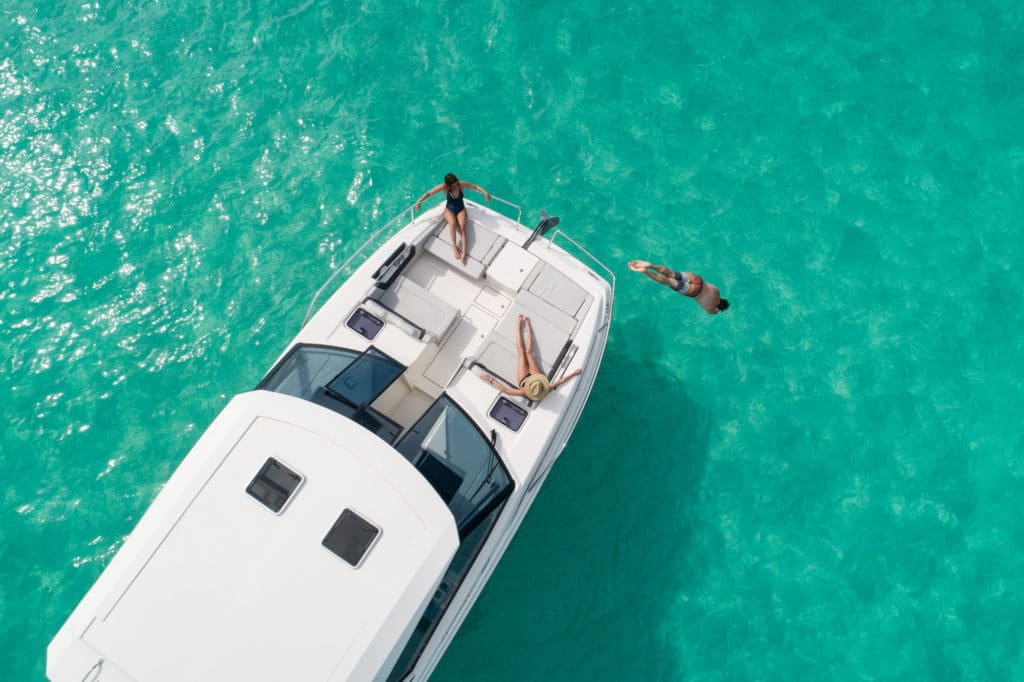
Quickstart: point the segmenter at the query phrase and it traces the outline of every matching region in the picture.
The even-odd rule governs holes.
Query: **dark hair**
[[[718,310],[723,311],[729,308],[730,304],[727,299],[721,298],[718,304]]]
[[[452,188],[459,182],[457,177],[452,173],[448,173],[444,179],[444,183],[447,188],[450,189]]]

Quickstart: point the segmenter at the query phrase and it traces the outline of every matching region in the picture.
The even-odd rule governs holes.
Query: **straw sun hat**
[[[539,401],[549,393],[551,389],[550,383],[546,376],[538,373],[529,375],[522,381],[521,386],[525,392],[527,399],[534,401]]]

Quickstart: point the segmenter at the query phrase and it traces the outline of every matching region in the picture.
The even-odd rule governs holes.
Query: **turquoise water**
[[[194,441],[231,395],[253,387],[297,330],[313,292],[365,236],[451,171],[525,207],[530,224],[546,208],[619,275],[615,319],[597,388],[575,434],[510,549],[435,675],[435,680],[1024,680],[1024,525],[1018,512],[1024,491],[1022,257],[1024,202],[1024,5],[1010,1],[963,3],[603,3],[187,2],[14,2],[0,8],[0,370],[5,420],[0,445],[0,680],[42,680],[46,644],[101,571]],[[624,267],[638,257],[698,272],[720,287],[734,308],[716,318]]]

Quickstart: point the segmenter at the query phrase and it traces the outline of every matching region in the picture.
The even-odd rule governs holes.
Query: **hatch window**
[[[369,522],[350,509],[345,509],[327,534],[322,543],[330,551],[354,567],[358,567],[362,562],[371,547],[381,533],[380,529]]]
[[[272,457],[268,458],[246,489],[247,493],[273,512],[279,515],[303,480],[302,476],[293,471],[276,459]]]

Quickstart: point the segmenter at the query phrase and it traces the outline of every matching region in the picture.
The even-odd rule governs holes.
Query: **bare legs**
[[[464,209],[456,216],[451,211],[446,208],[443,214],[449,226],[454,259],[465,265],[467,261],[466,226],[467,213]],[[458,225],[459,239],[456,238],[456,227]],[[461,252],[458,245],[461,244]]]
[[[461,262],[464,266],[467,262],[468,252],[468,247],[466,237],[466,233],[467,211],[463,210],[456,217],[458,221],[460,235],[462,248]]]
[[[516,345],[518,357],[517,380],[520,387],[513,389],[508,388],[492,376],[488,374],[481,375],[481,379],[490,383],[500,391],[511,395],[526,396],[526,391],[522,388],[523,380],[532,374],[543,374],[533,354],[533,337],[531,324],[529,319],[520,314],[517,318],[516,335]],[[551,382],[550,389],[554,390],[564,383],[581,374],[582,369],[577,369],[555,381]]]
[[[533,341],[532,328],[529,319],[520,314],[517,318],[516,337],[516,345],[518,356],[517,382],[521,384],[524,379],[531,374],[542,373],[533,354]],[[525,345],[523,340],[524,336],[523,331],[525,325]]]

